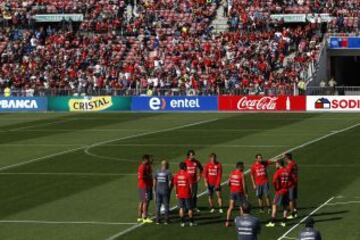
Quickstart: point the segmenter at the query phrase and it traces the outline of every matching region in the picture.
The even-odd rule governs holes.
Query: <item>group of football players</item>
[[[231,215],[234,208],[239,207],[239,216],[235,220],[239,237],[252,235],[256,236],[260,230],[260,221],[255,217],[250,216],[250,212],[251,206],[248,201],[248,188],[245,174],[250,173],[252,187],[256,194],[258,200],[259,208],[261,213],[271,213],[271,218],[265,227],[274,227],[276,223],[276,217],[280,207],[283,209],[283,215],[280,222],[280,226],[286,227],[286,220],[296,218],[297,210],[298,166],[291,153],[286,153],[272,160],[264,160],[261,154],[255,155],[255,161],[249,170],[245,171],[243,162],[237,162],[227,181],[222,183],[223,171],[223,167],[215,153],[211,153],[208,157],[208,161],[204,167],[195,157],[195,152],[189,149],[186,159],[179,164],[179,168],[174,176],[169,169],[169,162],[162,160],[160,169],[153,173],[152,166],[152,155],[144,155],[141,163],[138,169],[138,184],[140,201],[138,207],[138,222],[143,223],[152,223],[154,220],[149,217],[148,212],[149,204],[155,194],[156,212],[155,224],[160,224],[163,215],[163,224],[169,224],[170,200],[172,189],[175,188],[178,202],[179,214],[181,222],[181,227],[185,227],[187,217],[189,226],[195,226],[194,215],[200,211],[197,205],[198,189],[199,184],[203,178],[205,187],[207,188],[210,213],[216,212],[215,200],[217,200],[217,209],[219,213],[223,213],[222,185],[228,184],[230,192],[230,198],[228,208],[226,214],[225,226],[228,227],[231,223]],[[270,186],[268,174],[268,167],[274,164],[276,169],[271,181],[275,191],[275,195],[271,205],[270,192]],[[241,227],[243,224],[251,224],[252,228]]]

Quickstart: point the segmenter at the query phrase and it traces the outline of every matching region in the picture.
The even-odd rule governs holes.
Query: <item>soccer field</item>
[[[195,217],[200,226],[181,228],[175,217],[171,225],[137,225],[136,220],[136,209],[138,197],[136,172],[140,158],[145,152],[155,156],[155,170],[163,158],[171,161],[171,169],[175,172],[179,161],[183,160],[188,149],[194,149],[200,162],[205,163],[209,153],[216,152],[223,164],[225,178],[238,160],[245,161],[247,169],[253,161],[255,153],[262,153],[265,158],[271,158],[292,148],[300,170],[299,201],[300,217],[290,221],[286,228],[279,227],[267,229],[263,226],[259,240],[294,239],[303,225],[298,223],[311,213],[317,222],[316,226],[326,240],[359,240],[360,202],[360,114],[253,114],[177,113],[147,114],[123,113],[89,114],[49,113],[37,114],[23,113],[19,114],[0,114],[0,240],[113,240],[117,239],[136,240],[170,239],[175,240],[203,240],[236,239],[234,228],[224,228],[224,215],[208,213],[206,196],[200,197],[201,214]],[[252,212],[264,222],[270,218],[268,214],[259,214],[255,208]],[[224,186],[224,199],[228,202],[228,188]],[[251,201],[255,206],[254,192],[250,191]],[[172,207],[177,202],[172,199]],[[201,183],[201,192],[205,189]]]

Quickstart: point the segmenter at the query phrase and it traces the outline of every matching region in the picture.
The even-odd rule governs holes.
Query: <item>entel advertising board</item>
[[[168,111],[168,112],[172,111],[185,112],[190,111],[188,112],[203,111],[218,111],[218,97],[207,97],[203,96],[195,97],[189,97],[183,96],[181,97],[132,97],[132,106],[131,110],[136,111],[150,111],[154,112],[161,111]]]
[[[307,111],[318,112],[360,112],[360,96],[308,96],[307,99]]]
[[[48,101],[46,97],[0,97],[0,112],[36,112],[47,111],[48,109]]]
[[[283,96],[276,97],[266,96],[219,96],[219,111],[223,111],[256,112],[265,112],[288,111],[306,111],[306,96],[294,96],[289,97]]]

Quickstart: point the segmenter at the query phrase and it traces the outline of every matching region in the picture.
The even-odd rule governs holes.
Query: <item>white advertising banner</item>
[[[360,96],[308,96],[307,99],[306,103],[307,107],[307,111],[326,112],[360,112]]]

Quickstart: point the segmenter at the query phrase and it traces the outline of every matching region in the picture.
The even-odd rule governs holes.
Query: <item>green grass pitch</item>
[[[298,222],[312,212],[318,227],[326,240],[360,240],[358,225],[360,218],[360,114],[225,114],[195,113],[187,114],[175,113],[148,114],[122,113],[88,114],[54,113],[34,114],[19,114],[0,114],[0,240],[136,240],[145,239],[200,240],[237,239],[234,228],[224,228],[224,215],[208,213],[206,196],[200,197],[201,214],[196,217],[199,227],[181,229],[175,218],[170,226],[152,224],[141,226],[136,225],[136,208],[138,197],[136,185],[137,178],[135,174],[141,155],[145,153],[153,154],[155,158],[155,170],[163,159],[171,160],[171,168],[174,172],[188,149],[195,149],[199,160],[205,164],[209,152],[217,153],[227,176],[236,161],[243,160],[249,168],[256,153],[261,153],[268,159],[295,147],[294,157],[298,162],[300,170],[299,202],[300,212],[299,219],[291,220],[286,228],[278,227],[271,229],[263,227],[260,240],[295,239],[303,225]],[[270,217],[266,214],[259,214],[255,208],[253,213],[264,222]],[[225,204],[228,200],[228,188],[224,186]],[[250,191],[251,201],[255,205],[254,192]],[[201,191],[205,190],[201,183]]]

